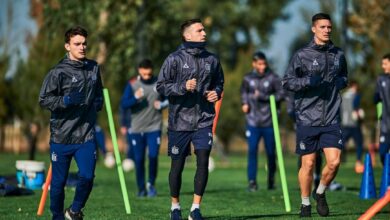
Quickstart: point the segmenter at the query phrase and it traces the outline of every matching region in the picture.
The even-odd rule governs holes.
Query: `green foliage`
[[[65,54],[63,36],[66,30],[75,25],[81,25],[89,31],[88,44],[88,58],[99,60],[101,67],[104,86],[110,90],[113,112],[118,112],[119,101],[128,79],[136,74],[136,67],[141,58],[149,58],[155,62],[155,74],[159,72],[159,67],[167,56],[177,48],[181,42],[180,25],[184,19],[198,17],[203,20],[209,39],[209,49],[220,56],[226,75],[226,99],[223,105],[232,107],[225,113],[229,119],[242,124],[243,117],[236,112],[240,110],[238,87],[243,73],[247,71],[247,64],[241,56],[250,50],[254,43],[251,32],[255,32],[261,40],[261,45],[265,46],[268,42],[267,37],[272,30],[273,20],[282,17],[281,10],[287,0],[263,1],[239,1],[235,0],[219,1],[212,4],[206,0],[195,1],[187,0],[182,1],[178,0],[137,0],[129,1],[125,0],[111,1],[98,0],[93,1],[59,0],[36,2],[43,7],[43,14],[38,36],[34,41],[30,51],[29,61],[21,66],[12,84],[16,109],[15,114],[27,121],[47,121],[47,112],[40,109],[37,102],[39,90],[45,75]],[[224,139],[227,143],[232,135],[241,132],[242,128],[232,127],[228,122],[222,122],[219,129],[224,131]],[[237,33],[241,33],[245,37],[241,40],[237,37]]]

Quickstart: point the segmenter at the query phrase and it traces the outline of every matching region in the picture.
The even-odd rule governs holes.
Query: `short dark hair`
[[[390,60],[390,53],[385,54],[382,58],[382,59],[386,59]]]
[[[189,27],[193,24],[198,23],[202,23],[201,19],[197,18],[195,18],[193,19],[185,20],[181,25],[180,29],[181,29],[182,42],[183,41],[185,41],[184,34],[184,33],[188,27]]]
[[[70,42],[70,38],[77,35],[80,35],[86,38],[88,37],[88,33],[87,30],[80,26],[76,26],[74,27],[73,27],[67,30],[65,34],[65,43],[69,43]]]
[[[253,54],[252,59],[254,61],[261,60],[265,60],[265,61],[267,60],[266,56],[263,52],[259,51],[258,51]]]
[[[153,64],[151,60],[149,59],[144,59],[140,62],[139,63],[138,68],[151,69],[153,69]]]
[[[314,26],[316,21],[319,20],[327,20],[331,21],[331,18],[329,14],[323,13],[318,13],[314,15],[313,14],[312,21],[312,26]]]

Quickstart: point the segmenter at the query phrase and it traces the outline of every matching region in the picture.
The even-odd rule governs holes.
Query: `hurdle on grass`
[[[290,202],[288,190],[286,177],[285,170],[284,161],[282,151],[280,135],[279,131],[278,118],[276,106],[275,96],[271,94],[270,99],[272,118],[272,120],[274,132],[274,136],[276,145],[277,157],[282,186],[284,202],[285,202],[285,206],[286,212],[290,212],[291,211],[291,207]]]
[[[125,182],[124,173],[123,174],[122,164],[120,156],[116,134],[116,132],[113,118],[111,106],[108,89],[104,87],[103,91],[104,99],[107,113],[108,117],[110,132],[111,134],[114,151],[115,158],[117,166],[117,169],[119,177],[122,193],[126,211],[127,215],[131,213],[131,210],[129,201],[128,194]]]

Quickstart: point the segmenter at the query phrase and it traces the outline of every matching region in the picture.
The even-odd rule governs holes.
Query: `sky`
[[[29,48],[28,39],[37,35],[37,25],[30,15],[30,0],[0,0],[0,55],[5,54],[10,55],[10,67],[6,74],[6,78],[12,78],[16,72],[17,64],[20,60],[24,61],[28,58]],[[290,15],[290,19],[286,20],[276,20],[274,26],[274,31],[270,36],[270,45],[266,48],[259,48],[264,51],[271,62],[274,71],[280,75],[283,75],[292,54],[289,50],[290,44],[303,32],[307,31],[310,25],[310,21],[305,20],[301,13],[304,11],[310,15],[318,12],[320,7],[319,0],[314,0],[310,1],[304,0],[293,0],[288,3],[282,11]],[[333,0],[338,2],[340,0]]]
[[[26,61],[28,57],[29,51],[29,43],[28,39],[30,39],[36,36],[38,31],[36,22],[31,18],[30,13],[30,0],[0,0],[0,55],[6,54],[9,58],[9,67],[5,75],[5,79],[11,79],[17,71],[17,64],[21,61]]]
[[[304,20],[304,18],[301,12],[303,10],[309,14],[314,14],[319,11],[320,7],[318,0],[313,1],[301,0],[290,1],[290,2],[283,10],[284,14],[289,14],[290,18],[287,20],[277,20],[274,25],[274,33],[269,36],[271,40],[269,47],[264,50],[268,58],[271,62],[272,67],[274,71],[280,75],[284,75],[284,72],[292,55],[291,51],[289,51],[289,47],[292,42],[299,36],[301,32],[306,32],[311,24],[311,21]],[[308,43],[311,39],[307,39]]]

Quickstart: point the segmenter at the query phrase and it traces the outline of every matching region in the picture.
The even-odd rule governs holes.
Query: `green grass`
[[[262,153],[259,158],[259,171],[258,176],[259,190],[253,194],[246,191],[247,184],[246,175],[246,157],[242,155],[230,156],[228,164],[217,164],[216,170],[210,174],[209,181],[202,205],[202,213],[209,219],[298,219],[297,215],[300,204],[300,196],[297,181],[296,155],[286,155],[285,160],[288,186],[292,209],[291,213],[286,213],[278,173],[277,177],[277,189],[272,191],[265,190],[266,183],[265,158]],[[116,169],[108,169],[104,167],[102,161],[98,162],[96,173],[95,186],[84,210],[85,219],[168,219],[170,204],[168,182],[169,158],[161,154],[157,184],[158,198],[135,198],[136,190],[134,172],[126,173],[126,180],[132,212],[129,216],[125,212],[118,176]],[[347,163],[343,163],[336,180],[344,185],[348,190],[327,193],[331,214],[327,219],[356,219],[377,200],[359,200],[359,191],[361,176],[353,173],[354,155],[349,155]],[[0,219],[50,219],[49,204],[48,198],[43,217],[37,218],[36,213],[41,191],[37,190],[33,196],[11,197],[0,197]],[[188,215],[188,211],[191,205],[193,188],[193,177],[195,170],[194,159],[187,163],[184,173],[181,198],[181,204],[183,212],[183,217]],[[4,153],[0,155],[0,175],[15,175],[15,160],[26,159],[28,155],[18,155]],[[373,218],[376,219],[389,219],[389,204]],[[71,203],[75,190],[69,187],[66,191],[66,207]],[[376,185],[380,185],[381,168],[377,166],[374,170]],[[48,162],[48,154],[39,154],[38,159]],[[313,206],[313,219],[320,219]],[[73,161],[71,171],[75,172],[76,168]]]

